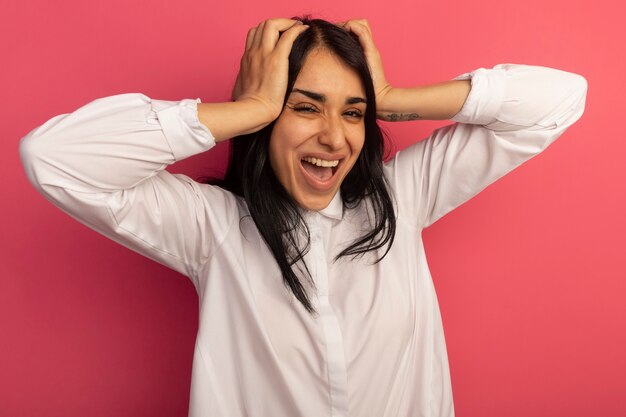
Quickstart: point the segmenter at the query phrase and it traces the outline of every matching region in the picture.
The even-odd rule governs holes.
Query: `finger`
[[[370,29],[369,23],[367,19],[352,19],[347,22],[349,23],[353,23],[358,24],[364,26],[369,29]]]
[[[258,49],[261,45],[262,40],[262,36],[266,22],[267,21],[264,21],[260,23],[255,32],[253,42],[253,47]]]
[[[237,99],[240,93],[241,85],[240,76],[239,73],[236,79],[235,84],[233,87],[231,95],[231,99],[234,101]]]
[[[297,27],[302,25],[301,21],[290,19],[270,19],[264,28],[263,39],[262,41],[265,48],[271,50],[275,48],[281,36],[281,32],[285,32],[294,27]]]
[[[349,20],[351,21],[347,21],[344,27],[350,31],[369,32],[369,27],[368,25],[363,23],[365,21],[361,20]]]
[[[373,40],[370,32],[367,27],[357,21],[350,21],[346,23],[346,28],[357,36],[361,45],[365,51],[371,50],[374,46]]]
[[[367,33],[371,35],[371,29],[366,19],[356,19],[354,20],[347,21],[345,26],[348,30],[352,31],[354,29],[356,35],[356,31],[359,31],[361,33]]]
[[[272,18],[274,19],[269,19],[266,21],[269,26],[270,27],[282,32],[285,31],[291,27],[295,24],[299,23],[303,23],[299,20],[283,18]]]
[[[283,54],[288,56],[290,52],[294,42],[298,36],[310,27],[307,25],[294,25],[283,33],[277,43],[275,49],[279,54]]]
[[[250,29],[249,30],[247,34],[246,41],[245,51],[247,51],[252,47],[255,34],[257,28],[255,27]]]

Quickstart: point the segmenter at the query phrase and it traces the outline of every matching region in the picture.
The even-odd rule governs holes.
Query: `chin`
[[[309,198],[304,199],[300,198],[296,200],[297,203],[301,208],[312,211],[319,211],[325,209],[329,205],[332,200],[333,195],[326,197],[321,196]]]

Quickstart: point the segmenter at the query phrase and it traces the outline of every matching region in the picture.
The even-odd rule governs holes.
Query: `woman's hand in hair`
[[[288,75],[288,59],[293,43],[299,34],[308,28],[299,21],[285,18],[277,18],[264,21],[249,30],[247,36],[245,50],[240,63],[240,68],[233,92],[233,101],[245,101],[257,103],[260,111],[265,113],[268,119],[268,124],[279,116],[282,110],[287,87]]]
[[[197,103],[199,121],[209,129],[217,142],[256,132],[267,126],[279,116],[282,110],[288,79],[288,59],[294,40],[308,27],[295,20],[287,19],[271,19],[248,31],[245,51],[241,59],[241,63],[231,101],[223,103]]]
[[[356,19],[338,24],[357,36],[363,49],[371,71],[376,95],[377,117],[382,120],[394,122],[419,120],[423,119],[430,120],[446,120],[451,118],[459,112],[468,95],[471,88],[470,80],[447,80],[439,83],[409,88],[394,88],[385,79],[381,57],[373,42],[372,33],[367,21],[363,19]]]
[[[363,19],[354,19],[339,23],[339,25],[356,35],[364,51],[372,76],[376,98],[376,105],[379,112],[385,110],[385,100],[392,88],[385,78],[381,55],[380,54],[374,43],[371,29],[367,20]]]

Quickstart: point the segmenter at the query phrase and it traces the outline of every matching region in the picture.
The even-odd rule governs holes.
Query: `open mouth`
[[[339,164],[340,160],[328,161],[315,158],[311,157],[306,157],[301,159],[301,163],[304,169],[312,176],[324,182],[330,179],[335,173]]]
[[[343,164],[344,158],[335,160],[323,160],[312,157],[303,157],[300,161],[301,170],[308,183],[314,188],[320,190],[325,190],[332,187],[335,181],[339,167]]]

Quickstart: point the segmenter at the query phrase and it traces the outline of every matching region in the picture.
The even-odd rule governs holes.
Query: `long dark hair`
[[[378,263],[386,256],[394,240],[396,223],[393,205],[387,182],[383,174],[384,136],[376,120],[375,91],[366,58],[357,37],[344,29],[324,20],[305,17],[297,19],[310,26],[295,41],[289,56],[288,86],[286,100],[309,52],[316,48],[324,48],[335,54],[357,73],[365,90],[367,104],[364,117],[365,131],[364,145],[355,164],[340,186],[344,209],[354,209],[367,198],[373,211],[373,224],[369,231],[355,240],[335,257],[335,261],[344,256],[350,256],[354,259],[366,253],[387,246],[384,252],[374,263]],[[251,216],[279,266],[284,282],[310,314],[315,312],[305,289],[292,268],[295,265],[314,288],[315,286],[303,257],[308,252],[310,245],[309,231],[296,203],[275,176],[269,161],[269,142],[274,122],[259,131],[231,139],[229,164],[224,179],[206,179],[201,181],[219,186],[245,199]],[[303,248],[299,236],[304,236],[306,241]]]

